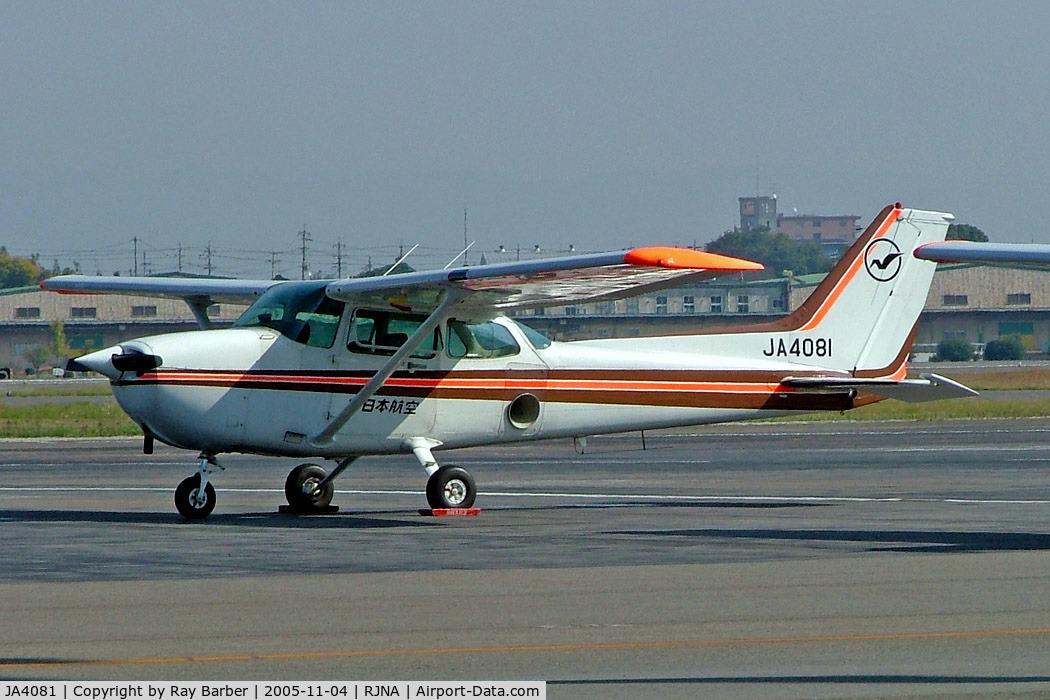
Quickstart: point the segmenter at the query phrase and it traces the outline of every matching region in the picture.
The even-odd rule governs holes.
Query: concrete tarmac
[[[546,679],[550,698],[1047,697],[1050,693],[1050,472],[1050,424],[1035,420],[858,424],[772,424],[710,427],[669,435],[623,436],[591,439],[583,455],[568,441],[440,453],[441,462],[465,465],[479,481],[481,516],[455,519],[422,518],[424,475],[410,456],[363,459],[337,481],[337,515],[301,517],[276,514],[291,461],[231,455],[216,480],[219,500],[215,513],[203,523],[186,523],[175,513],[170,492],[194,467],[192,454],[162,448],[144,457],[133,440],[0,441],[0,679],[435,680]]]

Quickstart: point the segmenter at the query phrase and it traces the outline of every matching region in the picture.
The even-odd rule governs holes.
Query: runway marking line
[[[28,668],[83,666],[168,665],[190,663],[221,663],[251,661],[271,661],[463,654],[500,654],[530,652],[560,652],[664,649],[727,646],[748,646],[821,643],[963,639],[981,639],[1015,637],[1050,636],[1050,628],[966,630],[930,632],[850,634],[776,637],[671,640],[551,644],[538,644],[390,649],[364,649],[246,654],[227,654],[156,657],[20,661],[0,660],[0,670]]]
[[[1050,499],[983,499],[952,497],[935,498],[915,496],[792,496],[760,495],[726,495],[607,493],[549,492],[486,491],[485,497],[599,500],[626,501],[714,502],[758,502],[811,504],[834,503],[932,503],[978,505],[1050,505]],[[95,493],[118,492],[165,493],[172,491],[167,487],[124,487],[42,486],[22,487],[0,486],[0,494],[18,494],[25,493],[36,495],[46,492],[76,492]],[[345,495],[395,495],[418,496],[420,492],[413,490],[383,489],[366,490],[354,489],[336,489],[334,493]],[[223,490],[230,493],[261,494],[283,494],[282,489],[262,488],[244,488],[230,487]]]

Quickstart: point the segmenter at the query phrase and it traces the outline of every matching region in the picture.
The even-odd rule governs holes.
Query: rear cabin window
[[[391,355],[407,342],[410,337],[426,320],[427,316],[366,309],[357,309],[351,322],[348,336],[347,347],[351,352],[383,355]],[[423,359],[432,359],[441,348],[440,330],[436,328],[431,337],[423,342],[411,353],[411,357]]]
[[[447,346],[449,356],[455,358],[469,358],[488,359],[515,355],[520,352],[520,348],[509,331],[504,326],[491,322],[471,324],[451,319],[448,324],[448,341]]]

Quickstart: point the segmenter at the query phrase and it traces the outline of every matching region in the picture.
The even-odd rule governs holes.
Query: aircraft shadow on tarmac
[[[368,529],[427,526],[428,522],[379,517],[374,514],[345,513],[340,515],[306,516],[264,512],[225,514],[213,514],[207,520],[198,522],[186,521],[178,514],[107,511],[53,510],[10,510],[0,510],[0,522],[45,523],[78,523],[165,525],[177,525],[189,527],[210,527],[237,526],[263,528],[301,529],[348,528]]]
[[[590,503],[556,503],[539,506],[533,505],[506,505],[490,506],[484,509],[488,511],[502,511],[507,512],[528,511],[543,512],[548,511],[571,510],[636,509],[686,509],[695,508],[710,509],[714,508],[743,509],[821,508],[831,507],[831,504],[815,503],[780,503],[745,501],[726,501],[710,502],[698,500],[694,501],[664,501],[610,500]]]
[[[721,539],[858,543],[871,543],[870,551],[893,551],[921,553],[1007,551],[1050,551],[1050,534],[1019,532],[981,532],[864,530],[710,529],[671,530],[620,531],[608,534]]]
[[[346,510],[331,514],[313,515],[279,513],[274,511],[213,514],[203,521],[187,521],[175,513],[74,510],[47,509],[42,510],[0,509],[0,522],[41,523],[79,523],[161,525],[177,525],[189,527],[239,527],[297,529],[369,529],[434,526],[448,521],[444,518],[423,518],[413,510],[398,511],[386,510]],[[573,503],[532,506],[517,505],[492,506],[483,510],[494,512],[549,512],[565,510],[639,509],[662,508],[739,508],[758,509],[812,507],[825,507],[826,504],[792,504],[749,502],[662,502],[612,501],[597,503]]]

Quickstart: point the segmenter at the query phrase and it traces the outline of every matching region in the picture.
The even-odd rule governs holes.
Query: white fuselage
[[[519,349],[514,355],[492,358],[452,357],[445,351],[409,359],[337,433],[332,441],[321,445],[310,439],[344,408],[387,358],[347,350],[346,343],[335,342],[331,347],[309,347],[268,328],[253,327],[166,334],[121,343],[121,348],[162,357],[162,366],[139,375],[128,371],[113,377],[113,391],[122,408],[149,433],[171,445],[213,453],[248,452],[273,455],[334,457],[407,451],[406,440],[423,437],[453,447],[701,424],[780,414],[785,411],[840,407],[841,399],[797,395],[779,384],[779,378],[806,368],[762,358],[710,357],[701,352],[705,342],[717,346],[716,335],[559,343],[537,350],[517,325],[506,319],[494,320],[514,337]]]

